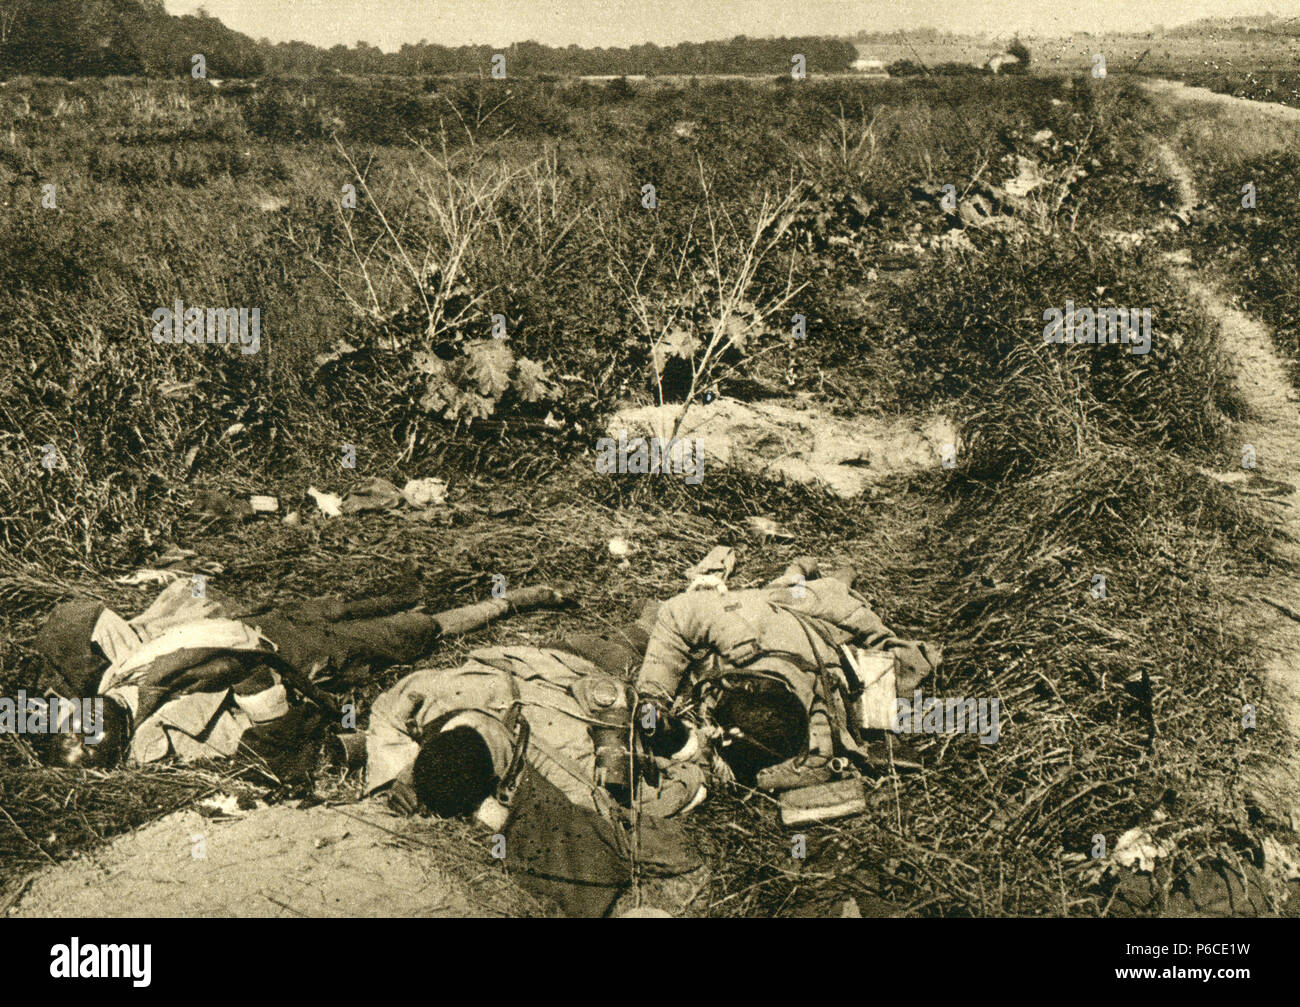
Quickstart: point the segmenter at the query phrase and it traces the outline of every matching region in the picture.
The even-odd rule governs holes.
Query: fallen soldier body
[[[658,759],[631,751],[633,691],[606,659],[602,668],[574,651],[592,653],[586,646],[561,644],[554,647],[497,647],[473,651],[459,668],[416,670],[373,702],[367,739],[367,793],[388,788],[393,807],[408,814],[421,805],[441,817],[473,815],[499,833],[507,866],[517,870],[526,889],[557,900],[569,915],[602,915],[630,879],[633,848],[641,870],[662,874],[682,873],[699,865],[680,836],[665,820],[690,810],[707,796],[705,768],[699,761]],[[640,655],[630,649],[622,667],[634,667]]]
[[[741,784],[753,786],[761,770],[787,763],[798,764],[812,755],[866,759],[866,748],[851,712],[853,685],[845,680],[844,645],[891,654],[897,658],[896,696],[907,695],[938,666],[942,655],[936,645],[896,638],[845,578],[818,575],[817,560],[801,556],[783,575],[762,588],[730,591],[709,589],[686,591],[659,606],[636,685],[641,704],[649,704],[647,744],[656,755],[671,756],[688,746],[697,746],[690,724],[672,712],[684,707],[698,724],[711,727],[718,736],[716,749]]]
[[[310,774],[326,739],[344,725],[326,689],[355,683],[391,665],[410,663],[423,656],[450,627],[461,632],[475,621],[464,616],[476,606],[438,615],[396,609],[413,607],[417,597],[408,592],[364,602],[346,603],[328,599],[299,602],[266,614],[232,617],[233,607],[213,597],[194,597],[190,583],[175,582],[144,611],[129,622],[98,602],[79,601],[57,606],[33,642],[44,663],[39,685],[49,697],[103,697],[103,715],[97,739],[79,730],[62,730],[43,737],[42,760],[55,765],[107,768],[126,758],[141,764],[172,758],[183,760],[247,754],[281,777]],[[545,588],[527,590],[484,604],[481,623],[514,607],[561,603],[561,597]],[[290,692],[313,702],[290,702]]]

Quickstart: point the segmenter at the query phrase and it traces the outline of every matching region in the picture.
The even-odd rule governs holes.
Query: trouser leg
[[[335,623],[304,623],[279,615],[268,616],[259,622],[260,629],[275,644],[282,657],[304,674],[317,678],[327,678],[337,674],[353,677],[395,664],[409,664],[429,652],[438,638],[439,628],[436,619],[423,613],[408,612],[371,619],[348,620]]]

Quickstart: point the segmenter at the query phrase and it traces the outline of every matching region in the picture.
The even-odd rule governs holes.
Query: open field
[[[413,562],[430,612],[489,596],[494,579],[565,587],[582,603],[574,613],[530,613],[438,647],[429,662],[443,666],[484,642],[541,641],[563,627],[609,628],[686,586],[686,569],[719,542],[737,549],[736,583],[760,584],[801,553],[856,565],[861,589],[891,628],[944,646],[937,694],[999,697],[1005,710],[999,743],[929,736],[917,742],[924,770],[873,779],[863,815],[807,828],[808,858],[795,863],[769,801],[736,790],[715,794],[691,821],[710,866],[690,895],[656,893],[679,915],[833,915],[848,897],[881,916],[1156,915],[1187,904],[1189,876],[1237,870],[1258,913],[1295,912],[1294,879],[1274,851],[1295,848],[1293,795],[1273,790],[1295,712],[1258,656],[1262,639],[1280,630],[1243,600],[1281,589],[1293,566],[1285,529],[1254,477],[1290,478],[1266,452],[1242,484],[1242,429],[1271,430],[1240,378],[1243,338],[1281,369],[1300,353],[1296,123],[1173,99],[1121,71],[1142,41],[1107,45],[1109,77],[1089,77],[1091,39],[1052,49],[1030,38],[1040,75],[886,80],[584,82],[272,78],[215,89],[200,81],[10,79],[0,96],[0,497],[0,692],[32,681],[31,636],[52,604],[84,591],[134,614],[156,591],[115,582],[176,544],[212,566],[211,586],[254,606],[320,594],[380,591]],[[0,736],[0,904],[33,888],[37,913],[58,905],[57,878],[117,836],[223,789],[285,796],[227,766],[82,772],[39,768],[24,741]],[[899,430],[953,430],[901,456],[815,458],[786,446],[763,456],[802,464],[755,467],[758,445],[707,465],[700,482],[598,473],[594,445],[616,414],[688,407],[697,419],[776,406],[894,440]],[[392,823],[447,885],[448,913],[547,913],[498,879],[485,887],[486,837],[463,823]],[[156,342],[153,312],[182,298],[186,305],[258,305],[261,349]],[[1150,309],[1151,348],[1044,343],[1044,313],[1070,303]],[[322,517],[306,488],[338,492],[366,477],[446,479],[448,504],[427,510]],[[202,492],[277,495],[281,514],[221,519],[191,506]],[[1165,850],[1146,874],[1092,851],[1136,829]],[[1153,51],[1141,71],[1232,59],[1239,53]],[[978,54],[862,47],[873,59],[976,60]],[[813,462],[865,471],[861,492],[837,493]],[[323,797],[356,799],[357,780],[341,774],[317,781]],[[398,672],[354,688],[361,719]],[[1255,213],[1236,213],[1242,183],[1258,188]],[[789,537],[754,532],[752,517],[772,518]],[[628,565],[608,549],[615,537],[631,545]],[[1225,323],[1228,293],[1245,315]]]

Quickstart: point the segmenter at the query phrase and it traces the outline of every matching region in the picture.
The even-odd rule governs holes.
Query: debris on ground
[[[128,574],[115,578],[115,583],[130,586],[157,585],[165,586],[179,580],[191,578],[196,574],[217,575],[225,572],[225,566],[219,561],[200,559],[194,550],[182,548],[173,544],[157,556],[152,565],[137,569]]]
[[[156,558],[155,563],[160,568],[173,567],[195,558],[197,554],[195,550],[182,548],[172,544]]]
[[[183,579],[191,575],[181,571],[168,569],[140,568],[128,574],[113,579],[115,583],[129,586],[138,586],[156,584],[164,586],[178,580]]]
[[[341,500],[340,508],[343,514],[353,514],[389,510],[398,507],[403,499],[403,494],[388,480],[378,477],[370,477],[357,485]]]
[[[1175,850],[1174,844],[1167,840],[1158,842],[1147,830],[1140,828],[1132,828],[1119,837],[1111,858],[1114,863],[1125,868],[1133,868],[1141,872],[1153,873],[1157,859],[1172,856]]]
[[[222,519],[241,519],[249,517],[254,513],[252,505],[247,501],[216,490],[201,490],[196,494],[192,507],[193,512],[202,515]]]
[[[617,536],[610,539],[607,544],[607,548],[610,555],[620,560],[620,568],[626,568],[630,566],[629,556],[635,551],[635,547],[623,537]]]
[[[446,504],[448,485],[444,480],[437,478],[410,479],[402,489],[402,495],[409,506],[416,508]]]
[[[858,814],[867,809],[862,780],[854,776],[846,779],[822,783],[782,792],[779,799],[782,825],[792,826],[833,820]]]
[[[237,794],[220,793],[199,801],[195,806],[195,810],[203,817],[214,820],[228,819],[241,817],[251,811],[268,807],[264,801],[253,798],[246,793]]]
[[[931,240],[931,247],[942,251],[971,253],[977,251],[974,244],[962,229],[953,228]]]
[[[334,494],[319,491],[313,486],[308,488],[307,495],[312,498],[323,515],[327,517],[342,517],[342,498]]]
[[[324,516],[330,517],[397,510],[404,502],[410,507],[417,510],[446,503],[448,485],[444,480],[436,478],[411,479],[400,492],[393,483],[381,477],[369,477],[357,483],[343,496],[318,490],[313,486],[306,490]],[[295,511],[284,519],[289,524],[298,523]]]
[[[735,551],[730,547],[719,545],[711,549],[709,553],[687,571],[690,589],[706,587],[722,591],[726,591],[726,583],[734,568],[736,560]]]
[[[765,539],[774,539],[793,540],[794,536],[786,530],[770,517],[761,515],[746,517],[746,523],[755,534]]]

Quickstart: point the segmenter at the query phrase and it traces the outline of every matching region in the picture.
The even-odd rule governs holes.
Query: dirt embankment
[[[227,820],[204,817],[194,810],[177,813],[115,840],[94,854],[57,865],[34,879],[11,915],[25,917],[152,917],[157,916],[282,917],[468,917],[497,915],[472,896],[466,885],[434,866],[434,860],[410,840],[397,835],[403,823],[377,805],[365,804],[342,809],[320,806],[303,810],[285,806],[260,808]]]

